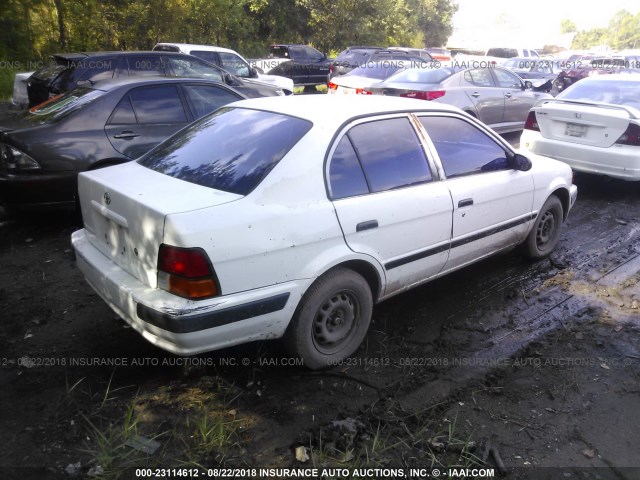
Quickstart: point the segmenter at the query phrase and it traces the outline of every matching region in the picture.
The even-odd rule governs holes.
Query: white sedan
[[[120,316],[154,345],[183,356],[259,339],[284,337],[285,345],[311,369],[326,367],[356,351],[367,331],[375,303],[491,255],[518,246],[530,257],[543,258],[553,250],[577,193],[569,166],[543,157],[519,155],[491,129],[454,107],[411,99],[350,96],[312,96],[242,101],[218,110],[172,137],[135,162],[80,174],[79,189],[84,228],[71,236],[79,266],[89,283]]]
[[[555,99],[544,101],[529,112],[520,143],[523,150],[553,158],[565,162],[576,171],[604,175],[625,180],[640,181],[640,74],[617,74],[591,77],[579,81],[560,94]]]
[[[368,62],[352,70],[345,75],[335,76],[328,82],[327,94],[349,94],[372,95],[368,88],[390,77],[399,71],[409,68],[426,68],[433,63],[418,58],[417,60],[409,57],[405,60],[387,60],[375,62]]]

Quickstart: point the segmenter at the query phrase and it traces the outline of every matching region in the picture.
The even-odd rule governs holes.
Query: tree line
[[[0,60],[22,60],[43,59],[55,52],[118,50],[147,50],[162,41],[216,45],[234,48],[249,57],[265,56],[270,43],[309,43],[324,52],[335,53],[349,45],[397,45],[419,47],[444,45],[452,31],[452,17],[458,7],[453,0],[80,0],[1,0],[3,13],[0,19]]]
[[[635,49],[640,49],[640,12],[634,15],[625,10],[621,10],[612,17],[609,22],[607,27],[603,28],[595,28],[588,30],[577,31],[575,24],[568,19],[564,19],[561,23],[561,33],[575,33],[572,44],[572,48],[578,50],[587,50],[597,46],[605,45],[614,50]]]

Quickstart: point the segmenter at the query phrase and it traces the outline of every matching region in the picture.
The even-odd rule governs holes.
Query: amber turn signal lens
[[[215,281],[212,279],[201,279],[197,280],[189,279],[173,275],[170,275],[168,279],[168,291],[179,296],[191,299],[200,299],[212,297],[218,295],[218,291]]]

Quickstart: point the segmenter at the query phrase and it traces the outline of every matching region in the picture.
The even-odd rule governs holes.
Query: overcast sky
[[[450,47],[462,46],[486,48],[497,43],[503,46],[525,46],[540,49],[544,44],[555,43],[559,34],[560,22],[565,18],[572,20],[580,30],[606,26],[613,15],[624,8],[634,14],[640,11],[640,6],[636,1],[624,0],[601,0],[594,2],[579,0],[455,0],[459,7],[458,11],[454,17],[454,34],[448,43]]]

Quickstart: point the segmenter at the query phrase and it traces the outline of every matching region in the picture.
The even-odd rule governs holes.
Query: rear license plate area
[[[567,123],[565,127],[565,135],[567,136],[580,138],[585,136],[588,128],[586,125],[582,125],[573,123]]]

